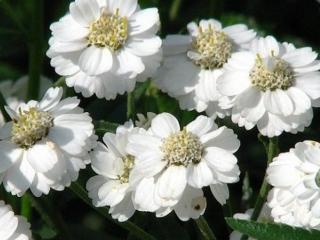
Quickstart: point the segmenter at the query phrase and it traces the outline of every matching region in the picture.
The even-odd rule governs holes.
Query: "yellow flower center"
[[[232,52],[232,43],[229,38],[224,32],[215,30],[210,24],[208,29],[204,30],[200,27],[198,36],[194,38],[192,44],[193,48],[196,52],[197,57],[191,56],[189,55],[192,59],[195,64],[199,66],[203,69],[212,70],[217,68],[221,68],[227,61],[230,57]]]
[[[123,164],[124,165],[123,172],[119,177],[120,182],[123,183],[128,183],[129,181],[129,179],[130,173],[134,165],[134,157],[130,155],[128,155],[122,158]]]
[[[294,73],[292,69],[289,64],[285,61],[277,57],[272,56],[271,58],[266,59],[262,59],[260,55],[257,56],[254,67],[250,72],[250,77],[252,84],[262,91],[266,91],[268,90],[273,91],[279,89],[286,90],[293,85],[294,79]]]
[[[164,160],[168,162],[168,165],[182,166],[187,166],[192,163],[196,164],[200,162],[202,158],[203,147],[199,139],[199,137],[189,132],[184,128],[183,130],[177,133],[171,135],[164,140],[161,149],[164,154]]]
[[[87,38],[89,45],[93,45],[97,47],[102,48],[108,47],[110,50],[115,51],[119,49],[123,46],[126,41],[128,37],[128,21],[126,17],[121,17],[119,14],[119,10],[117,10],[115,14],[109,14],[104,10],[101,17],[90,25],[89,32],[90,32]]]
[[[22,112],[20,109],[19,117],[16,121],[16,119],[13,120],[13,126],[11,132],[11,141],[16,144],[23,148],[27,149],[33,146],[37,142],[48,135],[49,130],[53,125],[53,117],[47,112],[41,111],[34,107]]]

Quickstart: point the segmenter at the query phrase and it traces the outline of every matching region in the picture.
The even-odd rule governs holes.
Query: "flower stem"
[[[40,77],[42,68],[43,56],[43,21],[44,23],[43,16],[43,10],[44,4],[43,6],[44,0],[33,0],[33,13],[31,17],[31,27],[29,35],[29,79],[27,92],[27,96],[28,100],[33,99],[38,99],[39,92],[40,86]]]
[[[138,239],[145,240],[155,240],[157,239],[142,229],[131,222],[129,221],[123,222],[125,223],[120,223],[113,219],[112,218],[109,214],[107,210],[107,208],[96,208],[91,204],[91,200],[88,198],[87,193],[84,189],[79,183],[75,182],[71,185],[70,189],[73,191],[74,195],[75,194],[80,198],[88,205],[94,209],[103,216],[110,221],[125,229],[133,235]]]
[[[267,198],[268,193],[271,187],[268,183],[266,179],[266,174],[260,189],[258,197],[256,201],[253,213],[251,217],[251,220],[256,221],[258,218],[260,214],[264,204]],[[266,149],[267,157],[267,166],[272,162],[273,158],[277,156],[279,152],[278,139],[277,137],[271,138],[270,138],[268,144],[265,140],[261,135],[259,135],[259,139],[264,145]],[[241,240],[245,240],[248,239],[248,236],[243,235],[241,239]]]
[[[215,240],[217,239],[214,234],[212,230],[206,220],[203,216],[200,216],[200,218],[195,220],[196,223],[203,237],[203,239],[208,240]]]
[[[135,114],[135,99],[134,92],[131,92],[127,94],[127,119],[131,119],[134,120]]]
[[[183,0],[174,0],[171,6],[170,10],[169,17],[171,21],[175,21],[178,16],[182,3]]]
[[[11,120],[10,116],[8,114],[5,109],[5,106],[7,106],[6,100],[5,99],[1,92],[0,93],[0,110],[3,116],[5,121],[7,122]]]
[[[21,215],[23,216],[29,220],[30,220],[32,213],[30,201],[28,195],[24,195],[21,199],[21,207],[20,212],[21,210]]]
[[[60,77],[53,85],[53,87],[65,87],[66,85],[65,79],[66,81],[65,77]]]

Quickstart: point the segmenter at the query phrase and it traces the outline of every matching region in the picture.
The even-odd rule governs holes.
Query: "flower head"
[[[164,62],[157,75],[155,80],[157,85],[171,96],[179,100],[179,104],[182,109],[202,111],[207,110],[210,115],[217,115],[221,117],[229,113],[223,110],[218,106],[217,102],[220,96],[216,88],[216,80],[222,73],[222,68],[234,52],[244,48],[255,38],[255,31],[248,30],[247,26],[240,24],[222,28],[221,23],[213,19],[199,21],[199,26],[194,22],[188,23],[188,29],[189,35],[168,35],[164,42]]]
[[[5,240],[11,240],[20,239],[27,240],[32,239],[31,236],[30,225],[24,217],[20,216],[15,216],[11,206],[7,205],[2,201],[0,201],[0,222],[2,223],[0,226],[0,239]]]
[[[66,82],[69,87],[74,87],[76,92],[81,92],[85,97],[89,97],[95,94],[99,98],[114,99],[117,95],[132,91],[135,86],[136,80],[143,81],[152,76],[159,66],[162,55],[161,49],[162,41],[156,34],[160,24],[158,10],[153,8],[141,10],[136,0],[77,0],[70,4],[70,13],[63,17],[58,22],[51,24],[52,36],[49,42],[50,48],[47,53],[51,60],[51,64],[55,69],[58,74],[66,77]]]
[[[267,172],[267,180],[274,187],[273,191],[269,194],[268,204],[272,210],[272,215],[276,222],[280,222],[295,226],[301,226],[311,228],[320,228],[320,191],[319,180],[320,164],[319,160],[320,148],[320,144],[313,141],[304,141],[306,142],[297,143],[295,147],[288,152],[280,154],[269,166]]]
[[[135,190],[130,181],[130,175],[135,163],[135,158],[126,151],[127,144],[129,135],[135,132],[143,131],[137,128],[134,128],[132,122],[128,122],[124,125],[117,128],[116,134],[106,133],[103,138],[104,143],[98,143],[97,147],[91,152],[92,160],[92,169],[98,174],[90,179],[87,184],[87,188],[89,192],[89,197],[93,199],[93,204],[97,207],[109,206],[110,210],[109,211],[113,218],[117,219],[122,222],[127,220],[134,214],[135,210],[132,198],[132,192]]]
[[[236,182],[239,175],[239,169],[237,165],[237,160],[233,154],[239,148],[239,142],[236,136],[231,130],[224,127],[218,129],[213,120],[204,116],[199,117],[185,127],[181,129],[179,124],[176,118],[170,114],[163,113],[156,116],[152,121],[149,131],[137,134],[132,134],[129,138],[129,143],[126,150],[135,158],[135,165],[132,171],[130,178],[133,183],[138,185],[137,189],[141,188],[146,195],[149,192],[157,205],[161,207],[159,215],[164,215],[162,211],[174,210],[181,201],[186,191],[194,189],[200,189],[206,186],[210,186],[213,194],[220,203],[224,204],[229,195],[226,184]],[[146,184],[144,179],[149,179],[149,184]],[[202,196],[200,192],[194,194],[200,197]],[[142,201],[139,205],[144,205],[143,199],[139,199]],[[136,199],[137,206],[140,200]]]
[[[7,106],[7,111],[13,120],[5,124],[0,130],[0,174],[3,183],[6,190],[14,195],[22,196],[29,188],[35,196],[49,193],[50,188],[57,190],[62,190],[67,186],[78,178],[78,171],[91,161],[88,154],[95,142],[95,138],[93,128],[92,119],[78,106],[80,102],[77,98],[68,98],[61,101],[62,93],[62,88],[50,88],[40,102],[34,101],[19,104],[15,110]]]
[[[320,63],[316,59],[318,55],[309,48],[295,48],[292,44],[282,43],[278,43],[272,36],[265,37],[254,40],[251,45],[250,51],[244,51],[233,54],[224,67],[224,72],[219,78],[217,82],[217,87],[222,96],[219,100],[219,106],[225,109],[232,109],[232,120],[240,126],[244,126],[247,130],[251,129],[256,125],[261,133],[266,136],[270,137],[279,136],[283,131],[294,133],[301,131],[306,127],[310,125],[313,115],[312,108],[319,106],[320,93],[320,74],[318,71],[320,68]]]

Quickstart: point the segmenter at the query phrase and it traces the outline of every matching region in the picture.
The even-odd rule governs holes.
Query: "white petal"
[[[165,55],[173,55],[186,52],[190,49],[192,41],[191,37],[190,36],[180,35],[167,35],[163,43],[164,56]]]
[[[210,185],[210,189],[212,193],[218,202],[222,205],[226,204],[226,202],[229,197],[229,192],[227,184],[212,184],[214,185]]]
[[[136,209],[140,211],[156,212],[155,211],[160,207],[155,203],[154,199],[155,185],[154,178],[144,178],[138,185],[135,190],[133,200],[134,198],[134,204]]]
[[[307,47],[303,47],[305,48],[301,48],[290,51],[283,55],[282,58],[286,61],[290,63],[290,64],[293,68],[297,67],[301,67],[306,66],[313,62],[317,57],[317,53],[313,52],[311,48]]]
[[[113,62],[113,56],[111,52],[111,51],[106,48],[99,48],[94,46],[90,46],[82,53],[79,59],[79,65],[82,70],[86,73],[90,75],[98,75],[108,71],[112,68]]]
[[[162,113],[158,115],[152,120],[151,127],[152,132],[157,136],[162,137],[160,138],[165,138],[172,134],[176,133],[180,131],[180,127],[179,123],[176,118],[172,115],[168,113]]]
[[[210,147],[205,150],[204,158],[212,170],[217,171],[223,172],[227,172],[232,171],[237,163],[237,159],[234,155],[227,151],[226,150],[215,147]]]
[[[202,136],[199,140],[207,147],[217,147],[229,151],[233,153],[237,151],[240,146],[240,142],[238,139],[236,134],[234,134],[233,130],[229,129],[225,127],[220,127],[220,128],[207,134]]]
[[[169,166],[163,173],[159,178],[157,184],[157,193],[161,198],[168,199],[179,200],[184,191],[187,184],[187,177],[186,168],[183,166]]]
[[[140,39],[139,38],[135,38],[130,41],[128,41],[126,48],[127,49],[132,53],[137,56],[148,56],[153,55],[159,52],[162,44],[162,40],[158,37],[156,35],[156,37]]]
[[[23,150],[19,148],[14,144],[10,142],[5,141],[1,141],[0,144],[0,173],[2,173],[6,171],[14,164],[20,161],[21,157],[22,159]]]
[[[119,12],[121,16],[125,17],[129,17],[137,10],[138,6],[137,0],[109,0],[108,6],[109,5],[114,14],[119,8]]]
[[[151,29],[156,25],[159,25],[159,18],[158,9],[156,8],[149,8],[137,12],[133,15],[131,16],[129,20],[130,32],[130,36],[140,34],[145,32]]]
[[[205,161],[201,161],[200,163],[191,165],[188,169],[188,184],[193,187],[196,188],[201,188],[207,186],[208,186],[214,182],[213,175],[211,169],[210,169]]]
[[[229,96],[233,96],[239,94],[244,91],[251,86],[251,82],[249,78],[249,72],[243,71],[229,71],[225,73],[217,80],[217,88],[221,93],[223,95]]]
[[[292,102],[286,91],[285,91],[278,89],[274,91],[269,91],[265,92],[264,99],[264,104],[267,110],[268,111],[274,114],[277,114],[287,116],[293,114],[294,110],[294,107]]]
[[[49,88],[40,102],[39,105],[42,111],[46,111],[50,110],[58,104],[62,97],[63,91],[63,89],[59,87],[60,88]]]
[[[310,99],[304,92],[297,88],[293,87],[290,87],[287,92],[293,103],[294,107],[294,114],[297,115],[301,114],[305,112],[309,109],[311,108],[311,101]]]
[[[217,126],[211,118],[204,116],[198,116],[197,118],[186,126],[187,130],[200,137],[205,134],[209,131],[213,129],[217,129]]]
[[[118,181],[116,181],[110,180],[101,186],[98,192],[98,197],[105,202],[108,206],[112,207],[120,203],[124,198],[126,194],[126,192],[128,188],[128,184],[122,184]]]
[[[124,222],[128,220],[134,214],[135,210],[131,197],[131,194],[127,194],[123,200],[118,204],[117,205],[110,208],[109,212],[112,216],[113,218],[118,220],[120,222]]]
[[[59,160],[58,157],[59,157],[56,153],[55,149],[51,148],[52,143],[47,143],[46,141],[43,141],[39,142],[27,151],[27,158],[30,164],[34,169],[37,172],[47,172],[53,168],[56,163],[57,165]]]
[[[5,176],[4,177],[3,182],[5,189],[9,192],[14,195],[21,196],[25,193],[30,186],[34,179],[35,173],[35,172],[29,163],[26,158],[26,156],[24,156],[24,157],[7,171]]]
[[[295,86],[300,89],[302,90],[309,95],[312,99],[316,99],[320,98],[320,73],[318,72],[315,72],[311,73],[300,75],[296,77],[296,82]]]
[[[70,8],[69,9],[72,16],[74,20],[83,26],[86,27],[94,21],[100,16],[100,11],[99,6],[96,0],[91,1],[83,0],[76,0],[76,1],[70,4]]]
[[[189,220],[190,218],[193,219],[197,219],[202,215],[204,214],[207,205],[206,200],[206,199],[203,195],[203,191],[200,189],[193,188],[188,186],[185,190],[181,199],[178,204],[174,207],[174,210],[180,220],[185,221]]]

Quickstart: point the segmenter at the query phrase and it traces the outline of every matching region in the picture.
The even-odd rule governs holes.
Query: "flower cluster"
[[[157,8],[141,9],[137,0],[76,0],[70,4],[68,13],[50,27],[52,33],[47,54],[56,73],[64,77],[67,86],[86,97],[96,96],[108,100],[114,99],[120,94],[133,91],[137,81],[143,82],[151,78],[159,89],[179,101],[180,109],[199,112],[205,112],[207,116],[201,115],[185,126],[181,126],[176,117],[166,112],[158,113],[138,114],[135,122],[131,120],[117,127],[116,133],[106,132],[100,142],[95,134],[93,120],[80,106],[80,100],[76,97],[63,98],[63,88],[53,86],[43,77],[40,91],[44,96],[41,101],[31,100],[25,103],[28,78],[24,77],[15,83],[7,81],[0,84],[0,89],[7,101],[6,111],[12,120],[8,122],[0,114],[0,181],[7,192],[20,197],[29,190],[38,198],[52,189],[61,191],[78,179],[79,171],[89,163],[96,174],[87,181],[86,188],[95,207],[109,207],[109,213],[120,222],[126,221],[138,211],[155,213],[156,217],[164,217],[173,211],[181,221],[199,218],[206,211],[207,201],[203,189],[208,187],[216,200],[223,206],[229,197],[228,185],[239,181],[240,171],[235,153],[240,148],[240,142],[232,129],[218,125],[213,121],[217,116],[221,118],[230,116],[233,123],[248,130],[256,127],[262,135],[272,138],[280,135],[284,132],[295,133],[302,131],[311,124],[313,117],[313,107],[320,107],[320,63],[317,59],[318,55],[309,47],[297,48],[293,44],[278,42],[273,36],[261,37],[242,23],[224,27],[218,20],[211,19],[188,23],[186,35],[169,35],[162,41],[157,34],[161,25]],[[320,142],[306,141],[298,144],[288,152],[280,154],[268,167],[266,180],[274,187],[269,194],[267,205],[257,221],[271,221],[308,228],[320,229]],[[11,208],[0,201],[0,239],[31,239],[31,234],[26,219],[14,216]],[[252,210],[237,215],[233,218],[251,219]],[[240,233],[233,232],[229,239],[240,239]]]
[[[224,205],[229,196],[227,184],[237,182],[240,174],[236,157],[232,154],[239,148],[240,143],[233,131],[225,127],[218,128],[211,118],[200,116],[185,127],[181,128],[176,118],[168,113],[162,113],[153,117],[149,124],[145,124],[145,118],[140,118],[144,122],[136,125],[151,125],[145,128],[134,127],[133,123],[129,122],[122,126],[118,127],[115,134],[106,133],[103,138],[104,144],[100,142],[92,152],[92,168],[98,175],[91,178],[86,185],[95,206],[110,206],[110,213],[120,221],[125,221],[134,214],[135,210],[151,212],[155,212],[157,217],[162,217],[174,211],[181,220],[185,221],[191,218],[197,218],[204,213],[206,206],[206,199],[201,188],[208,186],[219,203]]]
[[[310,141],[304,141],[306,142],[297,143],[295,147],[288,152],[280,154],[270,165],[267,171],[269,183],[274,187],[269,194],[268,203],[269,207],[272,209],[271,214],[275,222],[278,222],[300,227],[320,229],[320,163],[319,159],[320,153],[320,145],[318,142]]]

